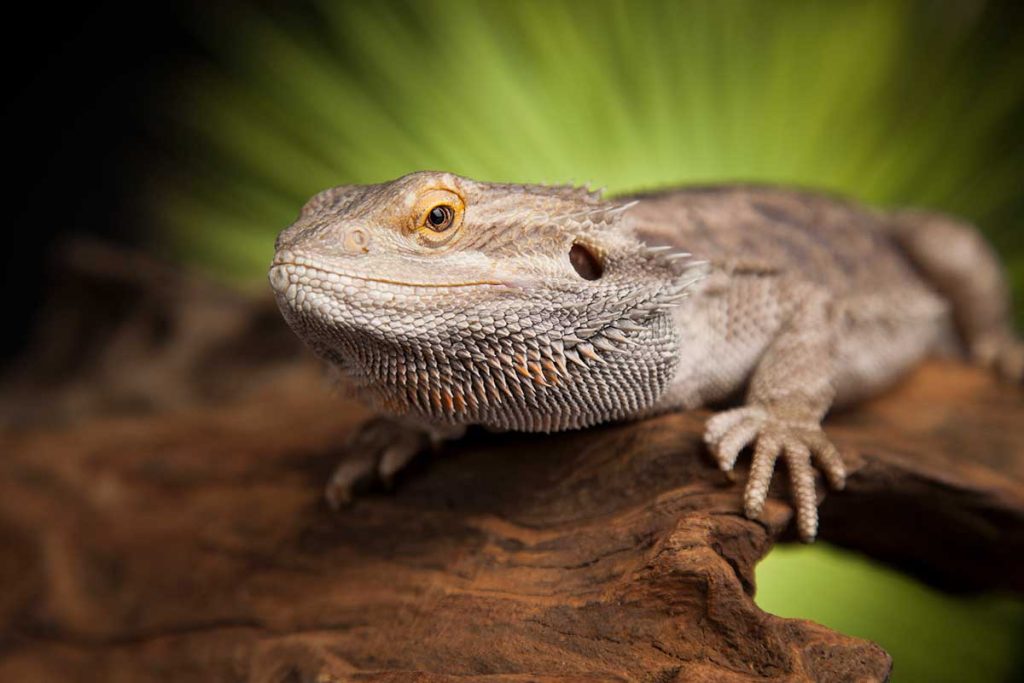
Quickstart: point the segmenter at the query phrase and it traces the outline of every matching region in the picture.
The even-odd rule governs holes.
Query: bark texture
[[[6,423],[0,441],[0,680],[121,681],[195,680],[258,681],[620,681],[885,680],[890,657],[876,645],[806,622],[767,615],[753,603],[755,565],[776,541],[792,535],[784,485],[777,486],[760,522],[742,518],[741,487],[716,470],[700,443],[704,413],[668,415],[654,420],[549,436],[473,434],[405,471],[392,492],[370,492],[341,514],[328,511],[320,492],[349,433],[367,414],[333,393],[317,363],[301,352],[266,298],[236,295],[151,263],[118,270],[124,256],[81,245],[68,256],[66,282],[42,324],[36,353],[11,374],[0,397]],[[884,558],[937,583],[960,590],[1024,588],[1024,405],[1020,389],[1000,385],[978,370],[933,362],[880,399],[830,419],[827,428],[852,464],[847,492],[829,495],[822,508],[822,538]]]

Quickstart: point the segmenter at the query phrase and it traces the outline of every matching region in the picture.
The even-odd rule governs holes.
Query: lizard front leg
[[[821,421],[834,400],[835,324],[830,315],[829,297],[820,292],[799,287],[788,298],[796,307],[765,352],[754,370],[745,406],[717,414],[708,421],[704,438],[722,470],[731,471],[741,450],[748,445],[754,444],[754,455],[744,497],[745,514],[752,519],[758,517],[763,509],[776,461],[782,456],[788,466],[792,496],[796,507],[797,527],[802,541],[811,542],[817,533],[817,506],[812,462],[816,461],[833,488],[842,489],[845,482],[845,468],[839,453],[822,431]]]
[[[446,440],[457,438],[465,432],[465,427],[439,428],[381,416],[371,420],[360,426],[351,438],[345,449],[345,454],[329,480],[324,494],[330,508],[337,509],[348,503],[357,487],[378,481],[388,486],[395,475],[415,457],[429,448],[436,447]]]

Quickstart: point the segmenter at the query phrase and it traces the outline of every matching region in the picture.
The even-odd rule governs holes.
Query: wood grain
[[[885,680],[891,660],[879,646],[806,621],[783,619],[764,613],[753,603],[755,566],[777,540],[792,538],[791,512],[780,484],[758,522],[741,516],[742,467],[735,483],[716,470],[700,442],[704,413],[669,415],[647,421],[550,436],[474,433],[405,471],[392,491],[371,491],[342,513],[328,511],[320,492],[347,436],[367,414],[330,391],[319,367],[278,328],[266,300],[222,293],[214,304],[204,286],[188,288],[208,303],[205,318],[152,328],[162,297],[139,284],[119,324],[79,327],[122,353],[122,374],[148,362],[149,382],[127,383],[110,369],[96,376],[96,362],[82,363],[61,382],[34,385],[32,358],[0,395],[0,406],[20,406],[0,436],[0,681],[614,681]],[[1000,385],[978,370],[933,362],[881,399],[830,419],[827,427],[852,464],[848,490],[827,496],[822,508],[822,539],[857,548],[956,590],[1024,588],[1024,402],[1019,389]],[[87,283],[111,276],[71,270],[74,296],[87,298],[65,309],[98,308]],[[188,324],[210,325],[220,308],[231,322],[204,337]],[[168,356],[167,344],[185,333],[190,351]],[[263,353],[232,357],[232,349],[265,348]],[[102,367],[117,368],[117,359],[99,353]],[[48,367],[70,366],[49,351]]]

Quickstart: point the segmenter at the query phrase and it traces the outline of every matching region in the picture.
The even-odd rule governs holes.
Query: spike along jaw
[[[340,368],[362,396],[381,410],[437,424],[479,424],[498,429],[549,431],[577,428],[633,415],[654,405],[670,379],[678,349],[669,309],[680,302],[704,271],[684,254],[646,246],[634,237],[626,206],[603,201],[598,194],[575,187],[478,183],[452,174],[423,172],[380,185],[333,188],[311,199],[295,224],[280,234],[270,280],[285,318],[310,347]]]

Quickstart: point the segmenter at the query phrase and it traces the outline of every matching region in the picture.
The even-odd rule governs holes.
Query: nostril
[[[350,228],[346,232],[343,243],[346,250],[353,253],[364,253],[368,251],[370,239],[368,234],[363,228]]]
[[[289,285],[289,278],[286,267],[278,265],[271,268],[269,272],[268,277],[272,289],[279,293],[284,293],[287,289]]]

